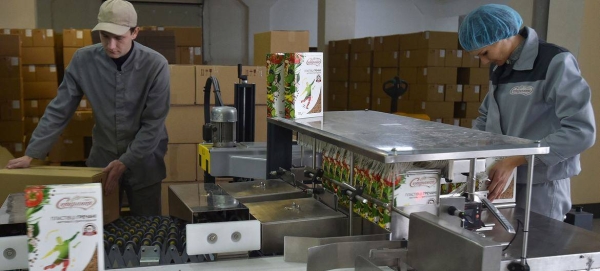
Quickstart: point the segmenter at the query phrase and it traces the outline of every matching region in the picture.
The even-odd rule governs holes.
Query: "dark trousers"
[[[124,194],[126,194],[129,205],[131,216],[161,216],[161,182],[140,189],[134,190],[132,188],[126,181],[121,181],[119,194],[120,202],[120,206],[122,206],[123,198]]]

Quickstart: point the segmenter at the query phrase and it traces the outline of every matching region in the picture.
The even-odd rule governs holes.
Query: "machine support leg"
[[[475,181],[475,174],[476,158],[472,158],[474,159],[470,159],[470,167],[469,176],[467,180],[467,189],[468,197],[471,202],[475,202],[475,194],[474,196],[476,186]]]
[[[292,150],[292,131],[277,125],[267,122],[267,169],[265,178],[269,180],[269,172],[276,171],[280,168],[287,170],[291,170]]]
[[[527,182],[526,189],[526,197],[525,214],[523,232],[523,245],[522,250],[521,261],[522,265],[527,265],[527,255],[528,237],[530,217],[531,205],[532,184],[533,180],[534,164],[535,155],[530,155],[527,160],[528,160]]]
[[[351,151],[350,156],[350,160],[349,171],[350,169],[349,176],[349,184],[353,187],[357,187],[355,186],[354,175],[354,163],[353,154]],[[349,236],[353,236],[353,201],[356,199],[350,199],[349,204]],[[315,155],[314,150],[313,153],[313,164],[315,160],[314,154]]]

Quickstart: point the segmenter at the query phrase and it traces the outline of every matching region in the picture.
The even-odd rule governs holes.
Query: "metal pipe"
[[[523,233],[523,245],[522,250],[521,261],[522,265],[527,265],[527,253],[528,237],[530,217],[531,205],[531,198],[533,177],[534,167],[534,163],[535,155],[530,155],[528,158],[527,184],[526,187],[526,198],[525,215]]]
[[[472,158],[474,159],[470,159],[470,165],[469,176],[467,180],[467,192],[469,196],[468,196],[470,201],[475,201],[475,196],[474,194],[476,189],[475,180],[475,174],[476,158]]]
[[[304,165],[304,147],[302,144],[300,147],[300,166],[303,167]],[[314,166],[313,167],[314,169]]]
[[[314,139],[312,151],[312,168],[316,168],[317,167],[316,162],[316,139]]]
[[[350,152],[350,156],[349,175],[349,180],[348,180],[352,187],[354,187],[355,186],[354,181],[354,163],[353,154],[354,153]],[[353,218],[352,220],[353,214],[353,199],[350,199],[349,206],[349,236],[352,236],[353,225]]]
[[[407,213],[400,209],[396,207],[392,207],[392,211],[394,211],[399,214],[407,218],[410,218],[410,214]]]

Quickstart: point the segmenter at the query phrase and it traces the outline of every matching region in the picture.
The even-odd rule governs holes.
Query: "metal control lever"
[[[514,228],[510,223],[500,212],[491,201],[484,197],[479,197],[482,203],[489,209],[493,216],[497,219],[507,232],[514,234],[516,232]]]

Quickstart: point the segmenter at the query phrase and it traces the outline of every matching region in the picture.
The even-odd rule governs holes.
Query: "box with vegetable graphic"
[[[27,228],[29,259],[29,270],[67,270],[71,271],[104,270],[103,229],[102,194],[101,184],[97,183],[84,184],[33,186],[28,186],[25,190]]]
[[[267,117],[280,117],[290,119],[297,119],[321,116],[323,115],[323,53],[273,53],[267,55],[267,68],[268,72],[267,81]]]

